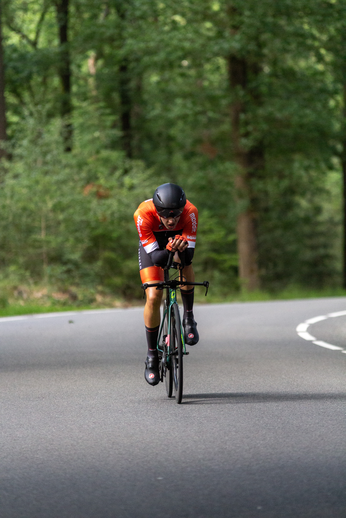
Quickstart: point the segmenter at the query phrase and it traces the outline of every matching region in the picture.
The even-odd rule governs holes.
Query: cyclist
[[[142,283],[147,283],[163,281],[164,277],[162,267],[166,266],[170,250],[175,252],[174,261],[179,262],[183,261],[183,275],[187,282],[194,282],[194,274],[192,263],[196,241],[198,218],[198,212],[195,206],[187,200],[184,191],[180,186],[170,183],[165,183],[156,189],[153,198],[142,202],[134,214],[134,218],[140,239],[138,253],[140,274]],[[162,297],[162,291],[155,288],[147,288],[146,293],[146,301],[144,311],[144,320],[148,351],[145,366],[145,378],[148,383],[153,386],[159,383],[157,340],[160,323],[160,308]],[[194,288],[187,286],[181,288],[181,293],[184,311],[183,321],[185,344],[194,345],[198,342],[199,337],[193,312],[194,294]]]

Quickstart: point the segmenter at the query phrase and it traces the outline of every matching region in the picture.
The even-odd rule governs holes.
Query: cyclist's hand
[[[169,241],[167,245],[166,244],[166,249],[173,252],[182,252],[188,247],[188,243],[187,239],[182,236],[176,234],[175,238],[169,238]]]

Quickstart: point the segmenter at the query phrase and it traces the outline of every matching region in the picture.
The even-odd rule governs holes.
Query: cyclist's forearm
[[[149,254],[153,263],[155,264],[155,266],[165,267],[167,263],[169,255],[169,251],[165,249],[166,250],[155,250]]]
[[[169,254],[168,250],[155,250],[149,254],[153,263],[155,264],[155,266],[165,267],[167,263]],[[183,259],[185,265],[191,265],[194,254],[194,248],[188,248],[183,252],[179,252],[179,255],[181,259]]]
[[[194,248],[188,248],[184,251],[185,257],[184,256],[185,261],[184,262],[186,266],[190,265],[192,262],[192,261],[194,254]]]

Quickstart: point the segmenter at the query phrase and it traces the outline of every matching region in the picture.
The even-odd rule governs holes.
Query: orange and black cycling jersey
[[[175,229],[171,231],[167,229],[162,223],[151,198],[141,203],[135,213],[134,218],[138,232],[141,244],[146,252],[150,254],[156,250],[161,250],[165,249],[169,237],[173,237],[178,234],[186,238],[188,242],[188,249],[194,249],[196,244],[196,240],[198,221],[198,213],[197,209],[192,203],[187,200],[186,204]]]

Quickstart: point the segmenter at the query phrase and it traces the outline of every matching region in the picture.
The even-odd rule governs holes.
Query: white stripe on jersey
[[[194,241],[192,241],[188,240],[188,248],[195,248],[196,246],[196,242]]]
[[[157,249],[159,249],[159,245],[157,241],[154,241],[156,242],[144,246],[145,251],[149,254],[150,253]]]

